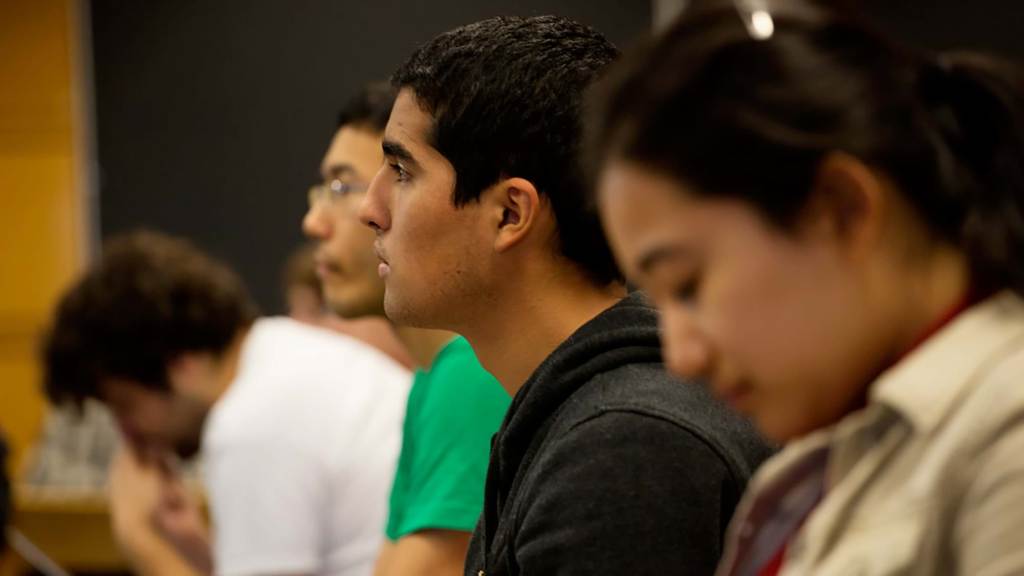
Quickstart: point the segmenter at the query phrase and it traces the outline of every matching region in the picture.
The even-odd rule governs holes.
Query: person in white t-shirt
[[[410,374],[388,356],[353,338],[286,318],[256,318],[255,307],[235,274],[184,241],[145,231],[118,238],[108,244],[100,261],[63,296],[44,346],[47,394],[55,403],[78,402],[90,397],[104,401],[112,410],[130,448],[115,458],[110,481],[113,530],[135,569],[142,574],[212,573],[229,575],[302,574],[370,575],[381,542],[390,486],[396,464]],[[200,450],[213,530],[208,536],[197,505],[174,472],[176,459],[194,456]]]

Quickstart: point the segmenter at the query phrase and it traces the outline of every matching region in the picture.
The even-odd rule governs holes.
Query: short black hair
[[[54,404],[69,402],[80,404],[87,397],[97,398],[101,379],[110,377],[123,378],[157,390],[169,390],[165,369],[168,363],[183,352],[224,352],[241,329],[250,325],[257,316],[256,307],[240,280],[228,267],[206,255],[188,241],[153,232],[141,231],[114,238],[106,244],[99,262],[69,289],[59,302],[54,320],[43,342],[46,394]]]
[[[373,82],[365,85],[344,104],[338,114],[336,126],[339,129],[345,126],[356,126],[370,128],[377,132],[383,132],[388,122],[395,98],[395,90],[388,82]]]
[[[595,174],[608,159],[627,159],[687,184],[689,190],[708,196],[729,196],[746,200],[781,229],[790,229],[809,203],[820,161],[830,152],[843,151],[887,173],[936,240],[961,248],[971,264],[973,288],[980,292],[1008,288],[1024,293],[1024,138],[1024,83],[1016,66],[985,56],[962,53],[935,55],[901,43],[879,31],[853,3],[824,0],[779,0],[771,4],[772,28],[766,39],[749,27],[751,17],[730,0],[694,0],[678,21],[662,35],[648,41],[617,64],[594,92],[588,147]]]
[[[503,177],[523,177],[550,199],[559,230],[559,247],[563,255],[580,266],[600,286],[621,278],[594,210],[584,203],[586,183],[579,158],[584,94],[620,51],[596,30],[565,18],[553,16],[528,17],[496,17],[465,26],[440,35],[415,51],[391,78],[396,89],[411,88],[419,103],[434,117],[430,143],[453,165],[457,178],[452,202],[458,207],[479,199],[483,190]]]

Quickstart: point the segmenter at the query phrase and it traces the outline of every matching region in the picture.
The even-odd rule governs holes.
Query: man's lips
[[[374,250],[377,257],[381,263],[388,264],[388,260],[384,253],[383,248],[378,240],[374,245]]]
[[[317,276],[322,279],[333,274],[335,275],[341,272],[340,266],[336,263],[324,257],[317,257],[315,260],[315,268]]]
[[[381,278],[385,278],[390,272],[390,266],[379,240],[374,243],[375,254],[380,262],[378,266],[378,273]]]

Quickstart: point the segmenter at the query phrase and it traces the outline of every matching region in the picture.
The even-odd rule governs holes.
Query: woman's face
[[[679,376],[704,379],[725,402],[752,418],[767,437],[781,442],[833,423],[859,404],[880,350],[872,332],[863,279],[850,265],[842,239],[828,227],[806,222],[793,231],[785,231],[767,221],[749,203],[726,197],[700,197],[675,180],[631,162],[620,160],[609,163],[599,182],[600,211],[615,255],[630,281],[647,292],[660,309],[664,355],[668,369]]]

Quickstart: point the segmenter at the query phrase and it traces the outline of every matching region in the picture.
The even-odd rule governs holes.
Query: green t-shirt
[[[474,530],[481,511],[492,435],[498,430],[511,399],[495,378],[480,365],[469,343],[463,337],[456,337],[440,351],[428,371],[417,370],[409,396],[403,432],[403,442],[390,499],[390,512],[385,535],[393,541],[422,529]]]

